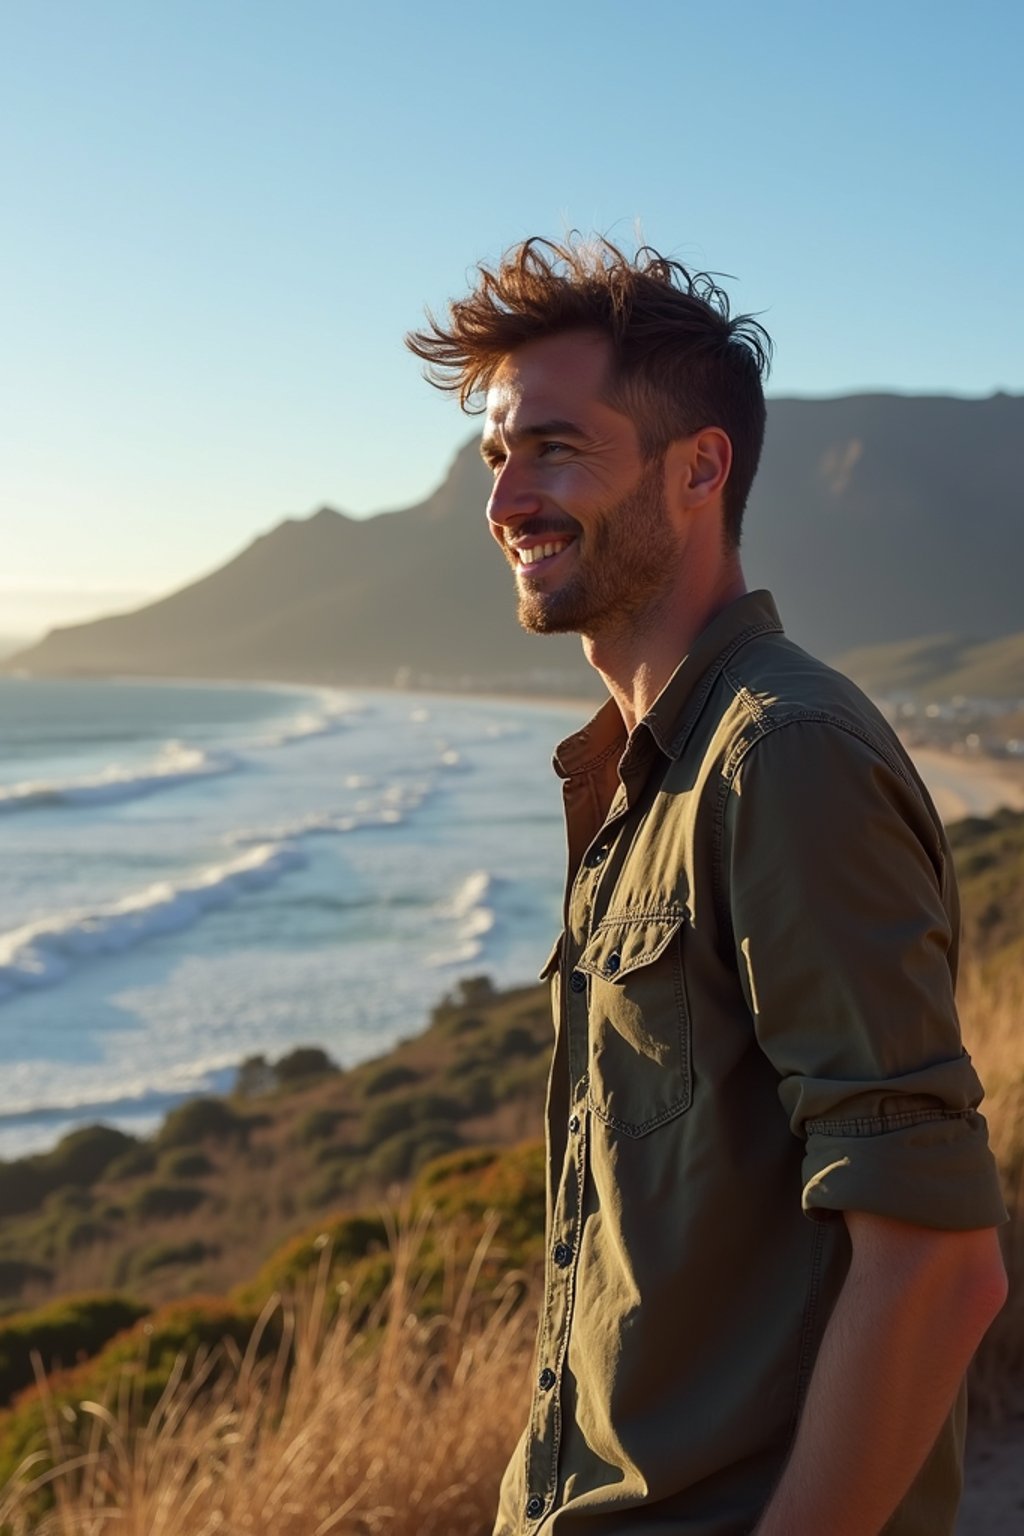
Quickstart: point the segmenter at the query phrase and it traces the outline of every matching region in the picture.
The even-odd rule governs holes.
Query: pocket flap
[[[683,914],[622,918],[604,917],[577,962],[577,969],[610,982],[618,982],[639,968],[658,959],[683,925]]]
[[[560,933],[557,938],[552,949],[539,974],[538,980],[543,981],[549,979],[560,962],[564,933]]]

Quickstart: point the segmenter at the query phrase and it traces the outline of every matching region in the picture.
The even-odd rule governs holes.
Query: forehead
[[[513,427],[535,420],[566,418],[575,419],[582,413],[612,410],[602,399],[610,364],[610,346],[605,338],[586,331],[547,338],[525,344],[507,356],[497,370],[487,393],[487,428]]]

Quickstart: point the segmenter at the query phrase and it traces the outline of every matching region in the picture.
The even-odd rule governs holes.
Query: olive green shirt
[[[978,1103],[983,1092],[961,1042],[954,1000],[960,914],[951,858],[940,820],[910,760],[883,717],[851,683],[786,640],[769,593],[744,595],[713,619],[629,739],[613,701],[558,749],[554,763],[563,780],[569,858],[563,933],[550,960],[556,1035],[549,1088],[547,1258],[530,1421],[503,1481],[495,1536],[738,1536],[752,1531],[783,1468],[824,1328],[849,1266],[849,1239],[840,1212],[854,1209],[948,1230],[995,1226],[1006,1217]],[[960,1494],[963,1394],[927,1462],[886,1529],[887,1536],[948,1536]]]

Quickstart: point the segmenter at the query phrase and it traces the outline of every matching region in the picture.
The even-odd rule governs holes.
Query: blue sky
[[[973,394],[1024,390],[1024,216],[1018,191],[1024,10],[1013,1],[980,0],[969,9],[920,0],[680,3],[521,3],[514,7],[266,0],[0,0],[0,335],[0,489],[5,545],[0,581],[0,636],[178,586],[215,566],[285,515],[303,515],[325,502],[358,515],[412,503],[430,492],[473,425],[425,384],[401,336],[465,285],[468,269],[526,235],[599,230],[629,244],[639,221],[647,241],[691,264],[728,273],[735,307],[759,311],[777,343],[773,393],[819,395],[870,389]]]

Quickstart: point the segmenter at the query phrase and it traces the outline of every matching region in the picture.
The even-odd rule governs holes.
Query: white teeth
[[[521,564],[530,565],[543,558],[548,558],[562,551],[567,546],[568,540],[528,548],[522,548],[518,550],[518,557]]]

